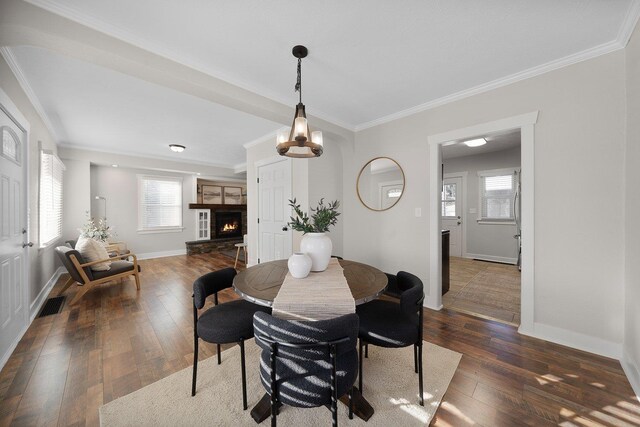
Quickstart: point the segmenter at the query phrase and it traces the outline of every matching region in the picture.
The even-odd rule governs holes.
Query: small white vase
[[[317,272],[324,271],[327,267],[331,257],[332,249],[332,243],[330,238],[324,233],[308,233],[303,236],[300,245],[300,251],[306,254],[311,258],[312,264],[311,271]]]
[[[311,270],[312,264],[311,258],[304,253],[295,253],[289,257],[288,263],[288,267],[289,271],[293,277],[298,279],[307,277]]]

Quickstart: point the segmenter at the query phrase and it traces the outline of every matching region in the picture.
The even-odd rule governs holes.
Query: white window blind
[[[507,170],[484,171],[479,172],[480,192],[480,220],[503,221],[514,221],[514,213],[513,206],[516,189],[516,174],[512,168]]]
[[[165,230],[180,228],[182,227],[182,178],[165,177],[143,176],[138,176],[139,219],[139,223],[138,227],[140,231]]]
[[[39,194],[39,240],[41,248],[46,246],[62,236],[62,215],[63,177],[64,165],[56,155],[41,150]]]

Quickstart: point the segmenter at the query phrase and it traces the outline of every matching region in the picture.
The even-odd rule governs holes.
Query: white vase
[[[312,264],[311,258],[304,253],[295,253],[289,257],[288,263],[288,267],[289,271],[293,277],[298,279],[307,277],[311,270]]]
[[[300,251],[306,254],[311,258],[312,264],[311,271],[318,272],[323,271],[327,268],[332,252],[332,243],[330,238],[324,233],[308,233],[303,236],[300,245]]]

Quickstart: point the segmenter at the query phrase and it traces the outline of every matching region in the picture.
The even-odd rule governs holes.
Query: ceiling
[[[462,0],[408,1],[370,0],[303,2],[288,0],[231,2],[191,0],[176,2],[149,0],[27,0],[33,4],[286,105],[294,106],[297,100],[294,91],[296,61],[291,54],[291,46],[304,43],[309,49],[309,57],[303,60],[303,97],[308,113],[355,131],[402,114],[505,82],[513,81],[624,46],[637,18],[638,4],[633,0],[494,0],[474,3]],[[189,147],[183,158],[233,165],[245,160],[241,145],[276,130],[280,125],[111,71],[32,48],[13,48],[18,63],[63,143],[146,153],[180,141]]]
[[[477,147],[469,147],[462,141],[457,141],[451,144],[442,146],[442,156],[443,160],[460,157],[484,154],[512,149],[520,146],[521,142],[521,134],[520,129],[488,135],[478,136],[477,138],[485,137],[487,144]]]

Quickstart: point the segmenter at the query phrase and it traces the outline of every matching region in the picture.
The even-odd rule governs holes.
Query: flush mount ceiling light
[[[174,144],[170,144],[169,147],[173,152],[175,152],[179,153],[184,151],[186,147],[182,145]]]
[[[120,166],[117,164],[112,164],[111,166],[114,168],[118,168]]]
[[[463,143],[469,147],[478,147],[486,144],[487,142],[485,138],[477,138],[479,139],[474,139],[466,141]]]
[[[280,155],[295,158],[304,158],[319,157],[323,152],[323,140],[321,131],[317,131],[311,132],[306,117],[305,106],[302,102],[301,75],[301,60],[307,56],[308,52],[307,48],[298,44],[291,50],[294,57],[298,58],[297,73],[297,80],[294,91],[299,92],[299,102],[296,106],[293,123],[289,131],[286,129],[278,131],[276,145],[277,150]]]

